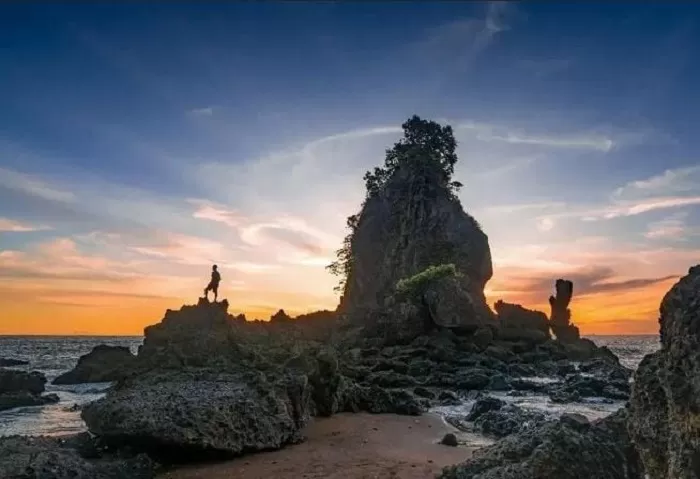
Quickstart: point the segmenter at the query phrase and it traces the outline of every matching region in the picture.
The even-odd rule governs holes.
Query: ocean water
[[[46,390],[59,396],[61,402],[51,405],[20,408],[0,412],[0,436],[17,434],[28,435],[62,435],[85,431],[85,426],[76,407],[102,397],[109,383],[55,386],[50,383],[58,375],[74,367],[79,357],[91,351],[95,345],[104,344],[129,347],[135,354],[142,341],[143,337],[30,337],[0,336],[0,357],[27,360],[30,365],[15,367],[22,370],[41,371],[48,379]],[[547,396],[535,395],[512,397],[497,393],[491,393],[522,407],[541,410],[555,416],[568,412],[578,412],[592,419],[606,416],[622,406],[622,402],[607,402],[600,400],[564,405],[551,403]],[[658,335],[643,336],[590,336],[600,346],[608,346],[620,359],[623,364],[634,369],[645,355],[659,348]],[[468,401],[459,406],[435,408],[435,412],[443,416],[468,414],[473,402]],[[468,439],[475,444],[485,444],[484,438],[474,437]],[[532,380],[551,381],[551,378],[531,378]]]
[[[83,432],[86,428],[76,407],[100,398],[111,383],[99,383],[52,386],[51,381],[60,374],[73,368],[79,357],[91,351],[94,346],[101,344],[129,347],[135,354],[142,341],[143,337],[38,337],[0,336],[0,357],[29,361],[29,365],[13,367],[13,369],[42,372],[47,378],[46,392],[58,394],[61,402],[52,405],[17,408],[0,412],[0,436],[17,434],[28,435],[60,435]]]

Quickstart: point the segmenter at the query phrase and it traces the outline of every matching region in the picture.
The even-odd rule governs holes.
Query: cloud
[[[483,18],[460,18],[429,29],[426,33],[426,37],[414,47],[420,57],[429,61],[443,63],[452,68],[459,70],[463,70],[469,67],[494,41],[498,35],[510,29],[509,23],[516,11],[516,6],[510,2],[488,2]]]
[[[203,219],[221,223],[234,228],[240,226],[245,218],[242,215],[236,211],[230,209],[223,205],[200,199],[189,199],[188,202],[197,206],[197,210],[193,214],[193,218]]]
[[[512,128],[485,123],[469,121],[463,121],[456,124],[455,129],[470,130],[476,133],[476,139],[487,142],[502,142],[516,145],[520,144],[563,149],[582,149],[598,151],[607,153],[621,143],[609,136],[598,134],[569,134],[547,135],[536,135]]]
[[[553,219],[549,217],[541,217],[537,219],[537,227],[539,231],[546,232],[552,230],[554,227],[555,223]]]
[[[0,217],[0,232],[30,232],[50,230],[51,228],[47,226],[41,225],[32,225],[18,221]]]
[[[215,107],[211,106],[206,107],[194,108],[190,110],[187,112],[190,116],[197,117],[209,117],[213,116]]]
[[[0,187],[21,192],[22,193],[51,201],[69,203],[75,201],[75,196],[72,192],[54,188],[43,181],[31,175],[4,168],[0,168]]]
[[[685,222],[687,216],[687,212],[679,212],[664,219],[649,224],[647,231],[644,235],[647,239],[658,240],[670,239],[673,240],[685,240],[688,232]]]
[[[700,204],[700,196],[693,196],[689,197],[668,197],[641,199],[636,201],[631,201],[617,202],[613,204],[592,210],[586,210],[570,214],[569,216],[579,216],[585,221],[594,221],[603,219],[607,220],[622,217],[633,216],[654,211],[697,205]]]
[[[620,200],[674,196],[680,196],[686,193],[697,193],[700,189],[700,165],[694,165],[692,166],[666,170],[660,174],[641,180],[633,181],[616,189],[613,194],[613,199]]]
[[[555,209],[565,207],[567,203],[559,202],[540,202],[538,203],[528,203],[514,204],[491,206],[482,209],[483,212],[489,214],[505,214],[520,213],[531,210],[536,210]]]

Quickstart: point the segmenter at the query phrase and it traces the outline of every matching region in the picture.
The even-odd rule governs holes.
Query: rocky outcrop
[[[10,358],[0,358],[0,367],[11,367],[18,366],[27,365],[30,363],[27,361]]]
[[[555,281],[555,290],[556,292],[554,296],[550,296],[549,301],[551,309],[550,322],[552,330],[559,341],[567,343],[576,341],[580,339],[580,334],[578,329],[575,325],[571,324],[571,313],[568,307],[573,295],[573,283],[567,280],[559,279]]]
[[[276,365],[274,341],[259,331],[257,326],[241,323],[226,313],[226,304],[202,301],[196,306],[185,306],[178,311],[167,311],[162,323],[147,327],[133,375],[118,382],[103,398],[84,407],[81,414],[91,432],[111,446],[127,446],[171,460],[193,457],[216,455],[230,456],[248,452],[274,449],[301,440],[301,431],[309,416],[310,389],[307,376]],[[269,357],[261,358],[255,345],[265,349]],[[261,334],[258,344],[251,339]]]
[[[127,347],[102,345],[98,345],[89,353],[80,357],[75,368],[59,376],[53,380],[53,384],[72,384],[106,382],[116,381],[128,375],[135,365],[136,358]]]
[[[483,294],[485,285],[492,275],[492,263],[488,239],[475,220],[464,211],[454,192],[456,183],[449,180],[456,160],[454,139],[450,126],[445,127],[415,117],[404,124],[404,137],[388,152],[384,170],[380,167],[367,175],[368,195],[359,214],[348,221],[353,230],[347,241],[346,268],[347,277],[339,310],[361,324],[368,319],[368,312],[384,308],[386,299],[393,295],[398,281],[418,274],[430,267],[452,263],[460,274],[458,285],[446,284],[439,286],[459,294],[458,313],[449,305],[445,305],[444,314],[448,324],[456,317],[463,324],[471,323],[475,327],[493,317]],[[448,301],[441,290],[431,298],[434,308],[439,301]]]
[[[309,417],[307,408],[309,391],[306,376],[292,375],[274,382],[267,381],[264,375],[251,371],[235,374],[188,370],[190,371],[153,373],[124,381],[104,398],[84,406],[81,415],[91,432],[111,446],[127,446],[172,460],[184,459],[189,457],[232,456],[247,452],[277,449],[286,444],[298,442],[301,438],[301,430]]]
[[[498,316],[498,323],[499,327],[497,331],[498,337],[505,340],[511,340],[516,341],[521,340],[534,343],[541,343],[551,338],[549,331],[549,325],[548,320],[545,314],[541,312],[527,309],[517,304],[511,304],[500,300],[495,303],[494,307]]]
[[[645,357],[635,373],[630,402],[629,431],[639,451],[647,473],[650,479],[674,478],[693,479],[700,478],[700,265],[689,269],[688,274],[677,282],[663,298],[660,308],[660,325],[661,349]]]
[[[0,438],[0,477],[8,479],[150,479],[155,477],[155,463],[145,455],[123,458],[105,455],[92,446],[88,437],[82,436],[65,438],[12,436]]]
[[[45,389],[46,379],[44,375],[38,372],[29,372],[6,369],[0,369],[0,411],[17,407],[30,406],[36,406],[58,402],[59,398],[54,394],[42,395]]]
[[[550,421],[508,436],[496,443],[474,452],[472,458],[459,465],[445,468],[439,477],[443,479],[541,479],[545,478],[578,479],[642,479],[643,475],[638,458],[626,432],[626,412],[624,409],[600,421],[590,424],[584,419],[567,414],[557,421]]]

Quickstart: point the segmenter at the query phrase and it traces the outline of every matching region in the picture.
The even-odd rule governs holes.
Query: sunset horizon
[[[700,114],[691,102],[699,67],[684,46],[698,40],[698,29],[667,6],[644,6],[633,12],[614,6],[592,9],[541,4],[499,3],[360,5],[334,4],[225,5],[201,10],[192,5],[83,5],[72,8],[8,5],[0,22],[0,63],[6,66],[0,87],[0,215],[0,335],[142,335],[144,327],[160,322],[166,310],[197,303],[216,263],[222,275],[219,298],[229,300],[229,313],[267,321],[279,308],[294,316],[338,306],[337,278],[327,270],[346,234],[346,218],[359,212],[364,196],[363,173],[383,164],[385,152],[402,136],[401,124],[412,115],[452,126],[458,145],[454,179],[464,184],[458,195],[464,210],[477,220],[488,237],[494,272],[484,291],[491,308],[499,299],[550,314],[548,299],[558,277],[573,281],[572,319],[584,335],[658,334],[659,303],[668,290],[700,260],[700,140],[694,130]],[[596,37],[588,33],[591,23],[599,26]]]

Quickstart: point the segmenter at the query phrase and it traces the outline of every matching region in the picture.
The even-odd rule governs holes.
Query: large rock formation
[[[580,334],[578,328],[570,322],[571,317],[571,313],[568,307],[573,295],[573,283],[567,280],[559,279],[555,282],[556,295],[550,296],[549,301],[551,309],[550,322],[552,330],[559,341],[567,343],[576,341],[580,339]]]
[[[147,456],[141,455],[128,458],[121,458],[105,456],[90,444],[89,438],[81,435],[67,438],[35,437],[12,436],[0,438],[0,477],[6,479],[150,479],[154,477],[155,465]]]
[[[493,445],[475,451],[472,458],[462,464],[445,468],[439,478],[444,479],[593,479],[643,479],[642,471],[635,451],[627,435],[625,425],[626,413],[624,409],[600,421],[590,424],[582,417],[575,415],[565,415],[558,421],[551,421],[506,437]]]
[[[256,334],[253,326],[235,320],[227,313],[226,304],[202,302],[196,306],[185,306],[179,311],[168,310],[162,322],[146,328],[144,340],[133,375],[118,382],[104,398],[90,404],[83,409],[82,416],[91,432],[110,445],[125,445],[165,457],[169,460],[211,454],[235,455],[240,453],[273,449],[301,440],[301,430],[308,419],[310,390],[307,377],[276,365],[274,359],[276,352],[272,340],[261,343],[268,355],[267,359],[260,358],[249,336]]]
[[[539,343],[551,338],[549,331],[549,326],[547,318],[545,314],[541,312],[527,309],[517,304],[513,304],[498,300],[494,306],[497,313],[499,322],[498,337],[505,340],[522,340],[535,343]]]
[[[663,298],[660,308],[660,325],[661,349],[645,357],[635,373],[630,402],[629,431],[639,451],[649,479],[700,479],[700,265],[690,268],[688,274],[677,282]]]
[[[190,370],[179,372],[152,373],[125,381],[108,393],[107,397],[83,407],[82,416],[90,431],[106,443],[115,446],[126,446],[160,455],[170,460],[219,455],[236,455],[247,452],[277,449],[286,444],[298,442],[301,438],[301,430],[308,418],[307,406],[309,390],[305,376],[292,376],[273,382],[267,381],[264,375],[251,370],[237,374]]]
[[[0,369],[0,411],[17,407],[28,406],[36,406],[58,402],[59,398],[54,394],[42,395],[45,389],[46,378],[42,373],[36,372],[29,372],[6,369]]]
[[[465,298],[450,306],[448,318],[458,318],[460,328],[471,324],[474,328],[493,318],[482,291],[492,275],[492,264],[488,239],[475,220],[464,211],[454,192],[455,183],[449,181],[456,158],[451,128],[414,118],[404,124],[404,138],[387,152],[386,169],[376,169],[374,174],[368,174],[368,196],[359,215],[351,222],[353,230],[348,240],[346,279],[340,311],[364,321],[368,313],[385,307],[387,298],[393,296],[398,281],[414,276],[434,265],[453,264],[459,273],[458,284],[442,284],[452,292],[458,285],[458,296]],[[436,305],[448,299],[438,290],[439,299],[434,296],[431,301]]]
[[[102,345],[98,345],[89,353],[80,357],[75,368],[59,376],[53,380],[53,384],[71,384],[105,382],[117,381],[130,373],[135,364],[136,358],[127,347]]]

